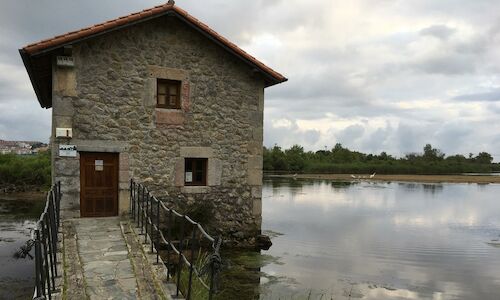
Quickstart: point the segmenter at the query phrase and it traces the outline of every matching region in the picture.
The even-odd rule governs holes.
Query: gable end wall
[[[52,140],[54,152],[53,171],[54,180],[61,180],[64,191],[63,206],[67,215],[79,216],[79,158],[62,158],[57,156],[58,144],[75,144],[80,151],[120,152],[120,211],[125,214],[128,209],[128,182],[130,178],[146,183],[155,195],[182,211],[188,211],[198,206],[214,213],[210,217],[220,232],[252,244],[252,237],[261,232],[262,159],[264,80],[247,65],[174,17],[163,17],[158,19],[78,43],[73,46],[74,68],[53,67],[53,135]],[[182,109],[178,111],[156,110],[156,78],[176,79],[182,81]],[[185,157],[208,157],[208,184],[203,187],[186,187],[183,183]],[[54,137],[55,127],[73,127],[73,138],[68,140]]]

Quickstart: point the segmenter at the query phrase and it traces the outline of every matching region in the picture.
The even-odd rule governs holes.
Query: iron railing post
[[[209,300],[212,300],[213,295],[214,291],[214,271],[215,273],[214,266],[214,260],[211,260],[210,265],[210,281],[209,296]]]
[[[186,300],[190,300],[191,294],[192,282],[192,278],[194,266],[194,256],[195,248],[196,228],[197,228],[194,224],[193,227],[192,232],[193,230],[191,241],[191,257],[189,275],[188,289],[187,296]]]
[[[179,253],[177,273],[176,295],[177,298],[179,295],[180,281],[182,269],[182,265],[183,247],[184,231],[184,227],[185,219],[183,214],[180,218],[182,219],[180,225],[180,230],[179,249]]]
[[[137,184],[136,193],[137,193],[136,198],[136,205],[137,219],[137,228],[139,227],[140,215],[139,216],[140,208],[140,202],[139,204],[140,199],[140,195],[141,185],[139,184]]]
[[[147,244],[148,228],[149,217],[148,213],[149,205],[150,195],[149,191],[148,191],[146,199],[146,204],[145,215],[146,219],[145,230],[144,238],[145,236],[144,243],[145,244]]]
[[[159,226],[160,220],[160,200],[157,200],[156,217],[156,225],[157,229],[156,236],[156,262],[158,265],[159,261],[159,253],[160,235],[160,224]]]
[[[150,199],[150,216],[148,219],[150,222],[150,232],[151,250],[152,255],[153,253],[153,246],[154,236],[153,238],[154,233],[154,229],[153,214],[153,206],[154,198],[151,194]]]
[[[50,200],[54,200],[55,194],[51,192],[51,197],[49,197],[49,204],[48,217],[47,215],[48,220],[49,230],[49,242],[50,248],[49,246],[51,260],[52,280],[52,284],[55,289],[55,281],[54,277],[57,276],[57,234],[56,223],[54,213],[54,206],[53,201]]]
[[[60,201],[62,196],[61,189],[61,183],[62,182],[58,181],[56,187],[57,185],[57,195],[56,204],[57,222],[57,226],[59,230],[60,224]]]
[[[129,214],[132,215],[133,211],[132,206],[133,208],[133,195],[132,197],[133,193],[133,179],[130,179],[129,192]]]
[[[144,206],[145,190],[145,186],[142,186],[141,209],[141,234],[144,234]]]
[[[173,214],[172,216],[172,211],[170,208],[168,216],[167,240],[168,244],[167,251],[167,280],[171,279],[170,278],[170,271],[172,267],[171,268],[170,259],[170,252],[172,245],[171,246],[172,241],[171,232],[172,222]]]
[[[40,231],[37,227],[34,231],[35,241],[35,281],[36,297],[39,298],[43,296],[44,292],[42,288],[42,277],[41,266],[40,264],[42,260],[41,259],[41,254],[40,235]]]
[[[51,282],[49,271],[49,259],[48,255],[46,239],[47,237],[45,219],[45,214],[40,223],[42,230],[42,248],[43,258],[42,256],[43,264],[43,270],[42,271],[44,275],[44,281],[45,281],[47,285],[47,289],[48,299],[50,300],[51,298],[51,285],[50,280]]]

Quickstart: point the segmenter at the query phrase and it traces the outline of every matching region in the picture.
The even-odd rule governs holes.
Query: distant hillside
[[[9,141],[0,139],[0,154],[7,154],[11,153],[21,155],[26,155],[35,154],[40,151],[44,151],[48,149],[48,145],[44,143],[37,141]]]

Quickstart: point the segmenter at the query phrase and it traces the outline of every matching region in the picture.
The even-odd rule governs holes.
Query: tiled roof
[[[120,26],[127,25],[134,22],[160,15],[168,11],[172,11],[178,14],[197,27],[233,51],[238,55],[247,60],[272,77],[278,83],[283,82],[287,80],[284,76],[270,68],[210,28],[208,26],[189,14],[184,10],[173,4],[168,3],[148,9],[112,20],[86,28],[61,35],[25,46],[21,49],[29,55],[36,54],[44,50],[50,49],[65,45],[75,41],[114,29]]]

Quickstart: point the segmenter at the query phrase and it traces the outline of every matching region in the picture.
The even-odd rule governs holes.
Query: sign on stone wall
[[[77,149],[76,145],[59,145],[59,156],[62,157],[76,157],[77,155]]]
[[[188,183],[192,182],[192,172],[185,172],[185,182],[189,182]]]

